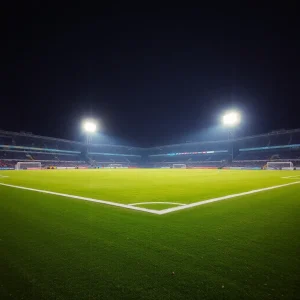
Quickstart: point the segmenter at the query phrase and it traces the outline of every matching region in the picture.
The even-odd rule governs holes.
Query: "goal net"
[[[40,170],[42,167],[41,162],[17,162],[17,164],[15,166],[15,170]]]
[[[109,164],[108,167],[111,168],[123,168],[123,165],[121,164]]]
[[[173,164],[173,168],[186,168],[186,164]]]
[[[291,162],[267,162],[267,164],[266,168],[269,170],[293,170],[293,163]]]

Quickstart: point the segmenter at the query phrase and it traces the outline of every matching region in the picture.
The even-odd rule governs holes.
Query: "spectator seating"
[[[110,164],[121,164],[125,166],[171,166],[175,163],[182,163],[188,166],[221,167],[226,165],[237,166],[243,165],[252,166],[260,166],[266,162],[272,160],[291,160],[297,165],[300,159],[300,130],[295,130],[285,131],[283,130],[262,135],[239,138],[232,141],[227,140],[204,142],[198,142],[178,144],[147,148],[143,148],[105,144],[91,144],[87,145],[83,143],[34,135],[30,133],[18,133],[3,131],[0,130],[0,156],[1,164],[6,164],[15,165],[16,161],[41,161],[43,165],[69,165],[76,166],[79,164],[85,164],[93,167],[102,166],[107,166]],[[231,152],[232,146],[234,150],[233,163]]]

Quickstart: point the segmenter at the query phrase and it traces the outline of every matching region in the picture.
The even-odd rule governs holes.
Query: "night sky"
[[[88,11],[79,7],[45,7],[28,4],[24,7],[7,8],[2,18],[0,60],[0,91],[1,107],[0,128],[12,131],[27,131],[37,134],[77,140],[81,139],[80,124],[83,117],[94,117],[100,120],[103,134],[114,137],[116,141],[142,146],[158,145],[191,140],[213,139],[221,132],[219,126],[221,113],[233,107],[242,111],[243,117],[240,134],[255,134],[283,128],[291,129],[300,127],[300,59],[299,24],[296,8],[288,7],[278,9],[261,7],[225,9],[219,7],[214,9],[173,7],[153,7],[146,10],[121,7],[101,8]]]

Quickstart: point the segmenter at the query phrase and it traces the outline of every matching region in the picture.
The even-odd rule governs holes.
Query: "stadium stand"
[[[17,161],[40,161],[45,169],[51,166],[60,167],[88,167],[93,168],[108,167],[113,164],[119,164],[125,167],[153,167],[164,168],[171,167],[175,164],[184,164],[189,168],[221,168],[225,167],[248,168],[262,168],[269,161],[292,161],[295,166],[300,166],[300,129],[286,131],[282,130],[266,134],[235,139],[210,142],[198,142],[143,148],[105,144],[89,144],[53,138],[34,135],[31,133],[17,133],[5,131],[0,131],[0,168],[13,168]]]
[[[252,168],[261,168],[269,161],[292,161],[295,167],[300,164],[300,129],[286,131],[282,130],[266,134],[241,138],[229,141],[189,143],[176,145],[171,145],[159,147],[154,147],[148,150],[148,165],[156,167],[171,167],[173,163],[183,163],[190,167],[229,167]]]
[[[83,143],[47,137],[38,136],[31,133],[19,133],[4,131],[0,131],[0,160],[1,164],[0,168],[13,168],[17,161],[40,161],[45,168],[52,166],[53,167],[105,167],[111,164],[121,164],[128,167],[136,167],[142,157],[138,154],[140,148],[124,146],[112,145],[87,145]]]
[[[293,162],[294,166],[298,166],[300,161],[300,130],[282,131],[272,132],[268,134],[255,137],[247,137],[236,141],[236,146],[238,149],[238,153],[231,164],[232,166],[247,167],[262,167],[269,161],[289,161]]]

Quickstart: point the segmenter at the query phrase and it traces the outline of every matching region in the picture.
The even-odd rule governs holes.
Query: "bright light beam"
[[[96,122],[95,122],[91,120],[87,120],[83,122],[83,129],[87,132],[92,133],[96,131],[97,130],[97,126]]]
[[[240,114],[237,112],[234,111],[226,113],[223,117],[223,124],[227,126],[235,126],[239,124],[240,122],[240,118],[241,120]]]

